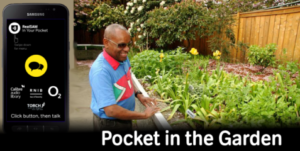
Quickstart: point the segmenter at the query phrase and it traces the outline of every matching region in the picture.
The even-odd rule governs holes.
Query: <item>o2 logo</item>
[[[61,93],[59,93],[59,89],[55,86],[51,86],[50,88],[49,86],[48,93],[51,97],[56,97],[57,95],[58,99],[61,99]],[[54,94],[53,92],[54,89]]]
[[[15,22],[11,23],[9,26],[9,30],[11,34],[16,34],[20,32],[21,28],[19,24]]]

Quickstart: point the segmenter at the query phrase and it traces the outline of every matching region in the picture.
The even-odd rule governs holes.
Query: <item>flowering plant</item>
[[[147,33],[151,33],[151,29],[147,28],[147,26],[146,22],[148,19],[148,13],[155,9],[156,7],[160,7],[161,5],[159,4],[163,4],[163,6],[166,6],[171,5],[175,3],[175,0],[163,1],[165,0],[130,0],[126,5],[125,16],[126,20],[126,24],[130,25],[130,30],[129,30],[132,37],[138,37],[138,39],[136,39],[137,45],[137,46],[142,47],[146,45],[147,45],[148,38]]]
[[[213,56],[218,60],[219,60],[221,56],[221,53],[218,49],[217,51],[213,53]]]
[[[74,21],[74,26],[77,27],[80,25],[81,28],[91,30],[90,25],[88,23],[89,20],[93,18],[93,16],[91,16],[91,12],[99,5],[103,3],[101,1],[97,1],[81,0],[74,0],[74,14],[75,12]]]
[[[162,52],[160,55],[160,61],[161,63],[164,56],[164,54]]]
[[[198,53],[197,49],[193,48],[190,50],[190,53],[194,55],[198,55]]]

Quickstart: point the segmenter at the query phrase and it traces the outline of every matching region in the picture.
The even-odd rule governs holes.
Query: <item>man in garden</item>
[[[101,53],[94,62],[90,70],[89,75],[90,85],[92,89],[92,99],[90,107],[94,114],[93,121],[94,131],[109,130],[123,130],[128,131],[132,130],[132,119],[147,119],[156,113],[160,109],[154,105],[156,105],[155,99],[144,97],[142,93],[134,87],[131,77],[131,68],[129,60],[127,56],[129,51],[130,35],[126,28],[118,24],[111,24],[105,29],[103,42],[105,47]],[[143,112],[134,111],[135,107],[135,98],[136,96],[146,108]]]

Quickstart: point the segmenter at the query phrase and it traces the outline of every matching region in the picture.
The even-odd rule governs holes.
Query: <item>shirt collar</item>
[[[120,62],[119,62],[113,58],[106,52],[105,48],[103,48],[103,55],[104,57],[112,67],[115,71],[119,66],[120,64]]]

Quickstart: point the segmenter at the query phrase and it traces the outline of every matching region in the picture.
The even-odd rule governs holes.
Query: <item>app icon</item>
[[[46,70],[47,72],[48,65],[46,60],[43,56],[35,54],[36,55],[32,55],[29,57],[28,58],[25,63],[25,69],[28,74],[33,77],[39,77],[45,74]]]
[[[19,33],[19,32],[21,28],[19,24],[15,22],[14,22],[9,25],[9,29],[10,33],[15,34]]]

